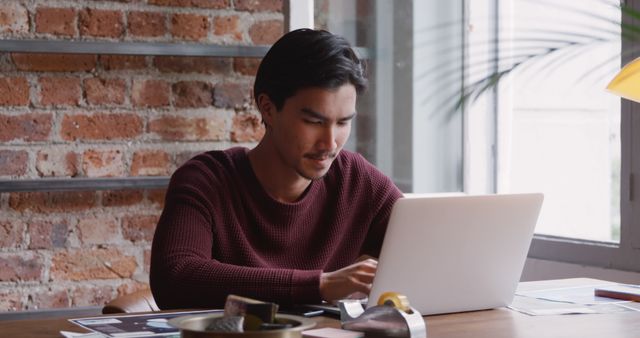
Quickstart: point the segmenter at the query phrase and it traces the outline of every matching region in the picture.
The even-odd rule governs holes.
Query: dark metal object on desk
[[[423,338],[427,338],[426,324],[421,314],[415,309],[407,305],[405,309],[399,308],[386,302],[378,302],[384,304],[371,307],[365,310],[362,304],[359,300],[344,300],[339,302],[341,314],[341,320],[343,329],[362,332],[365,333],[365,337],[380,337]]]
[[[291,315],[277,314],[275,319],[276,324],[290,324],[291,328],[264,330],[246,331],[241,333],[237,332],[228,332],[208,331],[206,330],[212,322],[219,320],[223,315],[222,313],[217,313],[213,314],[185,316],[174,318],[169,320],[169,324],[180,329],[182,338],[222,338],[233,337],[256,338],[302,338],[302,331],[310,329],[316,325],[314,321],[303,317]]]

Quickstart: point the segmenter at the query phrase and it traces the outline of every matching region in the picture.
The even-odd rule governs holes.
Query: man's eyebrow
[[[303,114],[309,117],[321,120],[327,120],[325,116],[324,116],[320,113],[308,108],[302,108],[301,111]],[[353,113],[345,117],[340,119],[339,121],[346,121],[350,120],[354,118],[357,112],[353,112]]]

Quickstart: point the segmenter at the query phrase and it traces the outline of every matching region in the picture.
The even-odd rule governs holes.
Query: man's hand
[[[342,269],[331,272],[322,273],[320,279],[320,293],[323,299],[329,302],[346,298],[350,295],[357,292],[367,295],[370,293],[371,287],[377,267],[377,261],[374,259],[367,259],[357,262]]]

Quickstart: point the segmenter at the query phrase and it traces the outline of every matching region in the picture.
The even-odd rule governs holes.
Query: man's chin
[[[326,175],[328,171],[328,169],[320,172],[317,171],[314,173],[299,171],[298,174],[303,177],[309,180],[314,181],[323,179]]]
[[[333,163],[334,157],[329,159],[321,162],[319,162],[312,160],[306,161],[299,167],[298,174],[303,177],[309,180],[320,180],[326,175]]]
[[[321,174],[312,176],[310,175],[301,175],[305,178],[312,181],[316,181],[321,180],[326,176],[326,172]]]

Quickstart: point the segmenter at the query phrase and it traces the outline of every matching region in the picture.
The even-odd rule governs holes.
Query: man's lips
[[[328,154],[324,153],[322,154],[308,154],[304,156],[306,158],[317,161],[324,161],[328,159],[332,159],[335,158],[336,154]]]

